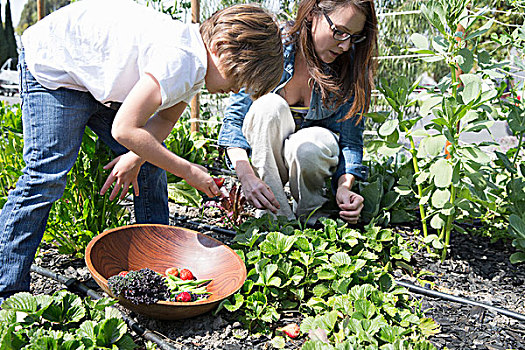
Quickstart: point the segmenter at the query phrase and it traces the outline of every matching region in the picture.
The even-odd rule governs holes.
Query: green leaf
[[[96,340],[96,333],[95,329],[96,325],[96,322],[91,320],[86,320],[81,324],[76,332],[76,334],[77,334],[83,338],[87,338],[93,341],[94,343]]]
[[[124,334],[121,339],[118,340],[115,344],[117,349],[122,350],[133,350],[138,347],[137,346],[137,345],[133,340],[130,334]]]
[[[266,237],[266,239],[261,243],[259,247],[262,252],[269,255],[276,255],[285,253],[290,250],[294,243],[296,238],[293,236],[288,236],[283,234],[279,232],[270,232]]]
[[[15,294],[7,299],[2,303],[2,309],[6,310],[10,310],[24,312],[29,314],[36,313],[38,305],[36,299],[32,294],[25,292],[21,292]]]
[[[433,96],[422,101],[422,104],[419,112],[422,117],[424,117],[430,114],[432,109],[436,106],[441,104],[443,97],[441,96]],[[423,130],[425,129],[420,129]]]
[[[385,273],[379,278],[378,282],[380,290],[384,292],[389,292],[392,288],[393,287],[395,282],[393,277],[389,274]]]
[[[228,299],[226,299],[221,303],[224,308],[230,312],[233,312],[239,310],[242,306],[244,302],[244,296],[240,294],[234,294],[232,298]],[[232,305],[231,299],[233,299],[233,303]]]
[[[492,26],[494,22],[494,19],[491,19],[488,21],[482,26],[476,30],[466,36],[465,41],[470,41],[470,40],[482,35],[486,33]]]
[[[486,164],[490,163],[490,157],[477,146],[473,145],[474,146],[464,146],[457,150],[459,154],[460,154],[466,158],[471,160],[479,164]]]
[[[509,225],[512,233],[518,237],[524,238],[525,240],[525,222],[518,216],[512,213],[509,217]]]
[[[516,264],[525,262],[525,253],[523,252],[515,252],[517,253],[513,253],[510,257],[510,261],[512,264]]]
[[[428,156],[434,157],[442,154],[446,143],[446,137],[443,135],[433,135],[435,136],[430,136],[421,140],[418,151],[418,158],[422,158]]]
[[[433,216],[430,222],[432,228],[437,229],[441,229],[444,225],[445,224],[444,220],[437,214]]]
[[[285,339],[281,336],[277,336],[273,338],[272,337],[271,343],[272,347],[279,349],[281,349],[285,348],[286,344],[286,343]]]
[[[513,174],[517,174],[517,170],[507,156],[507,155],[498,151],[495,151],[495,153],[497,157],[503,164],[506,170]]]
[[[168,198],[178,204],[191,206],[194,207],[200,207],[202,202],[202,197],[196,189],[191,186],[184,180],[177,182],[168,184]]]
[[[384,196],[381,202],[381,207],[382,205],[383,210],[387,211],[391,209],[398,201],[400,197],[400,193],[398,193],[394,188],[394,191],[387,192]]]
[[[98,332],[96,336],[96,344],[100,346],[110,347],[118,341],[127,331],[127,326],[122,320],[114,318],[104,320],[100,323],[98,328]]]
[[[428,49],[429,47],[429,43],[426,37],[418,33],[415,33],[411,35],[410,39],[418,49]]]
[[[452,179],[453,169],[446,159],[440,159],[431,165],[430,170],[435,185],[440,188],[448,187],[451,183]]]
[[[465,73],[469,73],[472,69],[474,61],[474,56],[472,52],[467,48],[464,48],[458,51],[458,53],[457,60],[458,64],[463,72]]]
[[[378,132],[381,136],[385,137],[390,135],[396,131],[399,124],[399,123],[398,119],[390,119],[392,120],[388,120],[381,125]]]
[[[429,337],[434,335],[440,332],[440,327],[433,319],[424,317],[426,318],[421,318],[419,321],[418,327],[424,335],[429,336]]]
[[[433,194],[431,198],[431,202],[433,207],[435,208],[439,208],[440,209],[444,207],[446,203],[448,203],[450,199],[450,191],[447,189],[442,190],[440,189],[436,189]]]
[[[464,103],[467,104],[474,100],[478,98],[481,93],[482,81],[478,75],[474,74],[461,74],[460,78],[464,85],[464,88],[461,94]]]
[[[343,252],[338,252],[336,253],[330,257],[330,261],[336,266],[350,265],[352,264],[352,260],[350,256],[347,253]]]
[[[369,298],[368,297],[372,292],[372,291],[376,289],[371,285],[369,284],[364,284],[360,285],[357,285],[353,287],[350,291],[349,296],[354,300],[365,299]]]
[[[366,319],[370,319],[374,316],[376,312],[376,308],[373,303],[367,300],[359,299],[354,302],[354,307],[356,311],[357,312],[361,313]]]
[[[337,311],[331,311],[317,318],[316,317],[316,322],[315,322],[318,327],[327,331],[330,332],[333,330],[337,321],[338,314]]]
[[[322,297],[330,293],[330,289],[324,284],[317,284],[313,289],[313,294],[318,297]]]

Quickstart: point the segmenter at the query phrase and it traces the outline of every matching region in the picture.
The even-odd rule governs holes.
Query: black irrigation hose
[[[518,320],[524,322],[525,320],[525,315],[518,313],[502,308],[471,300],[464,298],[441,292],[432,290],[427,288],[420,287],[403,281],[398,281],[394,281],[399,285],[406,288],[411,292],[427,296],[434,297],[454,302],[481,307],[507,316]]]
[[[102,296],[86,286],[76,279],[63,276],[48,269],[33,264],[31,267],[31,271],[48,278],[55,280],[65,285],[67,289],[73,292],[79,292],[91,297],[91,299],[97,300],[102,298]],[[175,350],[176,348],[168,343],[163,339],[148,329],[143,327],[133,319],[129,317],[121,311],[117,309],[120,312],[123,319],[130,328],[138,335],[149,341],[151,341],[157,344],[161,350]]]
[[[210,225],[190,220],[185,216],[181,216],[173,215],[169,217],[174,221],[176,226],[181,226],[195,230],[202,229],[208,231],[212,231],[217,233],[224,234],[230,236],[234,236],[237,234],[235,231],[222,228],[214,225]]]

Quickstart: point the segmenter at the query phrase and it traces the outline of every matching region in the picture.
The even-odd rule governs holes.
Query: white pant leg
[[[337,167],[339,159],[339,152],[338,139],[337,135],[325,128],[319,127],[308,127],[300,130],[288,137],[284,144],[284,156],[289,172],[289,182],[292,195],[297,204],[296,213],[297,217],[302,217],[306,218],[311,212],[325,203],[327,199],[324,195],[324,186],[327,178],[331,176],[335,171]]]
[[[295,131],[295,124],[288,105],[286,101],[280,96],[274,93],[270,93],[259,98],[253,103],[245,117],[242,130],[252,150],[251,160],[252,166],[257,174],[271,189],[280,205],[277,215],[286,217],[289,219],[296,219],[289,204],[288,199],[284,191],[284,187],[289,177],[287,168],[283,158],[283,148],[284,140]]]

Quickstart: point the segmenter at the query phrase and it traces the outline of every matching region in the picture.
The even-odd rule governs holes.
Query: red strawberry
[[[300,330],[299,326],[295,323],[291,323],[280,329],[279,330],[283,332],[288,336],[293,339],[299,336],[300,334]]]
[[[124,270],[120,272],[119,272],[118,276],[122,276],[123,277],[127,275],[128,273],[128,271]]]
[[[179,278],[183,280],[193,280],[194,278],[194,277],[191,271],[187,269],[181,269],[179,273]]]
[[[166,268],[165,274],[166,276],[171,275],[176,276],[174,277],[178,277],[179,274],[179,270],[175,267],[171,267],[167,269]]]
[[[224,185],[225,179],[223,178],[213,178],[213,179],[218,187],[220,188]]]
[[[176,301],[181,302],[190,302],[191,300],[191,295],[187,292],[180,292],[176,297]]]

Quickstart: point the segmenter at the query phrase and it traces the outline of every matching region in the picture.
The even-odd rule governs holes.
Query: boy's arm
[[[121,144],[141,158],[142,162],[147,161],[175,175],[185,179],[190,185],[212,197],[218,195],[220,191],[213,180],[203,168],[175,155],[164,147],[161,143],[169,134],[185,108],[186,103],[180,103],[170,108],[161,111],[152,116],[161,104],[160,86],[153,76],[145,74],[137,83],[127,96],[115,117],[112,129],[112,135]],[[115,168],[112,173],[118,180],[119,174],[114,174]]]

